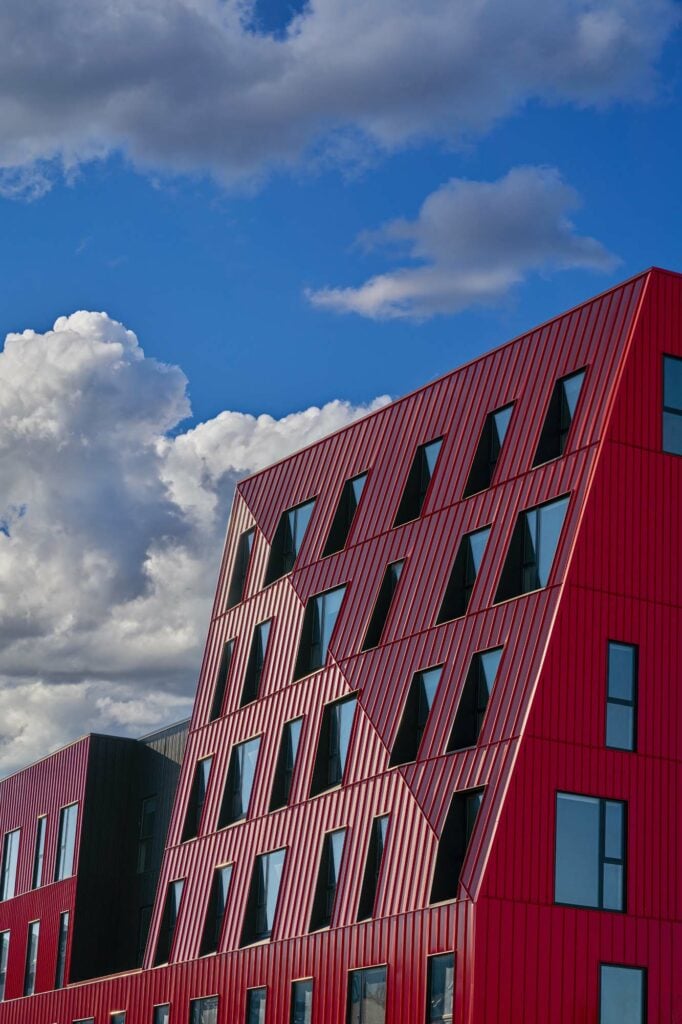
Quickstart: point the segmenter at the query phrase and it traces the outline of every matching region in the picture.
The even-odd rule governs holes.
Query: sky
[[[89,730],[137,736],[190,714],[225,528],[236,480],[652,264],[682,270],[682,4],[673,0],[499,0],[311,0],[5,0],[0,9],[0,324],[0,655],[0,772],[9,772]]]

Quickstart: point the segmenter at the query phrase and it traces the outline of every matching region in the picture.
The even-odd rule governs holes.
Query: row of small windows
[[[59,881],[73,874],[78,815],[78,804],[72,804],[61,809],[60,813],[57,852],[53,881]],[[2,859],[0,867],[0,901],[15,897],[21,830],[18,828],[5,833],[2,846]],[[44,872],[45,845],[47,824],[47,815],[37,817],[32,874],[32,889],[45,885]]]
[[[40,927],[40,921],[36,920],[29,923],[27,933],[24,972],[23,995],[28,996],[33,995],[35,990],[39,945]],[[54,987],[58,989],[63,987],[65,980],[66,960],[70,914],[66,911],[60,914]],[[7,973],[10,945],[10,930],[0,932],[0,1003],[5,999]]]

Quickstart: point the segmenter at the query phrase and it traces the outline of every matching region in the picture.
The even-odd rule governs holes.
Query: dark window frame
[[[196,1004],[202,1004],[210,1000],[215,1000],[217,1013],[216,1019],[219,1021],[220,1019],[218,1015],[220,1010],[220,993],[213,993],[197,997],[191,998],[189,1002],[189,1024],[194,1024],[194,1016]]]
[[[555,793],[554,810],[553,900],[554,905],[622,915],[627,913],[628,905],[628,832],[629,820],[627,800],[599,796],[592,794],[572,792],[558,789]],[[580,797],[599,802],[598,851],[598,864],[599,868],[597,905],[576,903],[557,900],[556,895],[557,867],[557,853],[558,801],[561,796]],[[622,858],[607,857],[604,852],[606,834],[605,829],[606,807],[608,803],[621,805],[622,821],[622,844],[623,854]],[[604,892],[604,867],[607,863],[622,866],[622,907],[616,908],[603,906]]]
[[[416,670],[412,675],[389,756],[389,769],[413,763],[417,760],[426,730],[431,709],[436,701],[436,697],[441,684],[445,665],[441,663]],[[436,671],[440,672],[434,690],[432,702],[425,710],[422,725],[421,717],[424,711],[422,702],[424,683],[421,677]],[[400,755],[399,748],[405,749],[412,730],[417,738],[416,745],[412,740],[410,745],[414,748],[414,757],[406,759]],[[416,702],[417,706],[417,712],[412,719],[410,705]],[[421,685],[421,690],[414,694]]]
[[[227,828],[248,818],[253,798],[261,753],[261,744],[264,733],[257,733],[231,745],[226,776],[218,814],[217,830]],[[257,741],[256,755],[252,782],[248,793],[245,808],[244,806],[242,784],[239,785],[239,795],[243,810],[238,816],[234,816],[234,808],[229,808],[229,803],[234,801],[238,789],[237,784],[239,780],[237,764],[237,751],[241,748]]]
[[[66,970],[68,958],[70,927],[70,912],[68,909],[63,911],[59,915],[59,925],[57,947],[57,954],[55,972],[55,982],[54,986],[55,990],[63,988],[67,980]]]
[[[225,715],[225,705],[231,668],[234,660],[235,639],[234,637],[224,641],[215,680],[209,717],[209,721],[214,721]]]
[[[270,647],[270,639],[275,616],[269,618],[256,623],[254,627],[240,695],[239,705],[240,709],[258,700],[260,693],[260,689]],[[263,642],[263,631],[267,626],[267,631]]]
[[[435,960],[443,959],[447,957],[452,959],[453,974],[453,991],[452,995],[453,999],[452,1014],[442,1014],[437,1020],[448,1020],[452,1021],[454,1017],[456,974],[455,976],[457,960],[456,950],[447,950],[439,952],[428,954],[426,960],[426,993],[425,1024],[433,1024],[434,1019],[430,1013],[433,989],[432,970],[432,965]]]
[[[360,650],[364,652],[375,649],[380,645],[390,619],[400,582],[407,559],[401,558],[389,563],[384,571],[370,616],[368,620],[363,641]]]
[[[172,962],[173,948],[176,942],[177,934],[177,926],[183,904],[186,887],[186,877],[173,878],[167,883],[166,890],[154,956],[153,967],[158,966]],[[171,891],[180,883],[181,887],[176,909],[174,911],[171,904]],[[162,953],[166,953],[166,957],[162,959]]]
[[[388,1002],[390,965],[386,961],[374,964],[359,966],[347,970],[346,1000],[346,1024],[352,1024],[352,1003],[351,999],[352,991],[352,980],[355,975],[369,972],[382,970],[384,975],[384,1024],[386,1024],[388,1016]],[[360,1024],[365,1024],[365,1021],[361,1021]]]
[[[538,468],[564,457],[569,446],[574,425],[579,413],[581,400],[584,393],[585,380],[589,366],[586,364],[565,374],[556,379],[549,399],[545,407],[542,426],[535,451],[531,468]],[[564,404],[565,396],[562,387],[566,382],[580,375],[584,376],[574,411],[567,426],[564,422],[565,412]],[[558,442],[558,453],[543,457],[542,446],[547,447],[554,439],[553,434]],[[555,419],[556,423],[550,423],[550,415]],[[558,409],[553,409],[552,405],[558,405]]]
[[[556,570],[556,560],[564,539],[567,520],[572,507],[573,491],[565,491],[552,498],[519,510],[513,525],[494,594],[493,605],[499,605],[551,587]],[[546,583],[525,590],[525,579],[528,569],[539,565],[539,550],[533,561],[529,561],[526,542],[527,522],[525,518],[529,513],[534,513],[565,500],[567,502],[548,574]],[[514,584],[514,589],[512,593],[512,568],[520,577]],[[505,584],[502,596],[500,592]]]
[[[59,816],[54,881],[60,881],[75,876],[79,850],[79,831],[81,820],[80,802],[76,801],[60,807]],[[66,873],[66,857],[68,832],[66,827],[71,817],[67,813],[76,807],[73,843],[73,848],[69,870]]]
[[[516,402],[512,401],[487,413],[470,467],[462,497],[464,499],[483,493],[493,485],[502,450],[507,434]],[[510,417],[503,437],[500,442],[495,417],[506,410],[510,410]],[[486,482],[481,482],[484,477]]]
[[[317,494],[307,499],[283,510],[279,518],[273,537],[265,569],[264,587],[268,587],[279,580],[289,575],[293,571],[310,524],[317,499]],[[298,548],[295,543],[296,519],[299,511],[308,507],[312,505]],[[287,542],[288,518],[293,512],[294,518],[294,529],[290,536],[291,546]]]
[[[461,619],[467,614],[479,574],[475,564],[471,538],[479,534],[486,534],[481,559],[485,557],[493,524],[488,524],[462,534],[458,544],[435,622],[436,626]],[[454,598],[457,598],[457,607],[453,609]],[[448,614],[454,610],[456,614]]]
[[[284,722],[282,726],[269,802],[269,814],[289,805],[294,782],[297,774],[298,754],[301,744],[305,715],[299,715]],[[284,747],[285,742],[290,735],[291,727],[300,722],[299,733],[292,755],[291,771],[282,763],[286,754]],[[281,782],[282,778],[286,782]]]
[[[311,992],[311,1021],[307,1024],[312,1024],[312,1005],[315,995],[315,976],[304,976],[306,977],[295,978],[290,981],[290,1001],[289,1024],[296,1024],[295,1013],[295,989],[297,985],[301,985],[309,983]]]
[[[289,846],[285,845],[258,852],[253,859],[240,935],[239,949],[269,941],[275,932],[281,912],[280,899],[282,888],[285,878]],[[256,919],[264,906],[267,911],[267,885],[261,895],[258,891],[260,880],[256,878],[256,871],[262,859],[278,853],[283,853],[281,877],[278,884],[272,923],[270,931],[256,930]],[[253,918],[253,924],[250,923]]]
[[[323,704],[313,766],[313,772],[310,785],[309,799],[339,787],[343,786],[349,758],[349,754],[352,747],[357,726],[357,709],[359,698],[359,690]],[[330,781],[331,773],[330,768],[325,777],[325,784],[321,786],[321,780],[323,773],[323,765],[329,766],[335,757],[331,743],[326,735],[326,730],[331,730],[333,723],[330,716],[334,708],[345,703],[354,704],[353,716],[346,749],[340,775],[337,781]],[[323,741],[327,751],[323,753]]]
[[[344,481],[326,541],[322,551],[321,558],[326,558],[341,551],[346,549],[364,491],[369,471],[364,471],[356,474]],[[363,480],[360,497],[356,500],[353,483],[361,479]],[[355,505],[350,512],[349,508],[351,504]]]
[[[471,841],[480,818],[481,809],[485,798],[486,786],[478,786],[453,791],[439,837],[431,877],[428,902],[430,906],[436,906],[459,899],[459,892],[462,874],[470,849]],[[459,868],[453,886],[453,895],[443,896],[441,892],[442,882],[443,862],[452,863],[452,852],[453,838],[457,839],[462,836]],[[459,812],[464,816],[464,831],[456,835],[451,819],[455,813],[455,800],[460,802]],[[469,830],[469,799],[481,797]],[[449,827],[453,829],[452,833],[448,832]],[[439,891],[434,895],[437,885]],[[451,871],[450,876],[455,874]]]
[[[682,357],[669,353],[663,353],[661,365],[662,386],[661,395],[661,439],[660,450],[665,454],[675,455],[679,456],[681,452],[671,451],[664,447],[664,422],[666,414],[678,416],[682,421],[682,406],[669,406],[665,404],[665,390],[666,360],[673,360],[682,364]]]
[[[390,832],[390,812],[385,812],[374,816],[371,823],[369,840],[366,853],[356,921],[370,920],[375,918],[378,898],[380,893],[385,872],[386,854]],[[370,870],[372,858],[376,861],[374,871]],[[385,822],[385,831],[382,835],[382,822]]]
[[[404,481],[399,505],[393,523],[393,529],[403,526],[420,518],[428,501],[445,436],[443,433],[417,446]],[[432,471],[429,471],[429,477],[425,487],[423,487],[423,477],[428,467],[426,451],[430,446],[439,443],[439,447]],[[417,499],[415,503],[411,490],[417,490]]]
[[[341,826],[324,832],[317,861],[318,865],[308,930],[311,934],[333,927],[339,889],[344,870],[347,834],[349,830],[347,826]],[[335,870],[333,850],[333,836],[342,835],[341,848],[338,870],[332,883],[329,879],[331,871]]]
[[[252,1011],[251,1000],[254,993],[262,994],[262,996],[265,1008],[263,1016],[267,1016],[268,992],[268,984],[262,984],[260,985],[251,985],[246,988],[246,993],[244,1013],[244,1024],[250,1024]]]
[[[255,543],[256,528],[253,526],[241,532],[236,543],[234,561],[226,595],[226,611],[239,605],[243,601],[247,587]]]
[[[23,997],[27,997],[35,994],[35,988],[37,976],[39,948],[40,944],[40,927],[41,923],[40,919],[35,919],[28,922],[26,934],[27,938],[26,943],[26,950],[24,970],[23,989],[22,988]],[[35,945],[34,952],[32,955],[33,944],[32,939],[35,934]]]
[[[151,855],[153,851],[158,796],[155,792],[140,799],[139,812],[139,820],[137,846],[136,874],[143,874],[150,870]],[[145,825],[148,815],[145,810],[146,805],[153,801],[154,805],[152,816],[152,827],[146,832]]]
[[[213,768],[214,752],[196,759],[185,815],[181,837],[182,844],[198,837],[202,834],[202,825]],[[203,773],[207,761],[208,763],[208,775],[202,783]]]
[[[220,951],[221,941],[225,927],[225,923],[232,884],[232,879],[234,871],[234,862],[229,862],[216,865],[213,871],[202,931],[199,956],[201,957],[214,954]],[[229,869],[229,874],[226,886],[225,902],[221,913],[217,910],[217,906],[220,887],[222,886],[222,874]]]
[[[606,689],[605,745],[608,749],[626,752],[636,752],[638,743],[638,706],[639,684],[639,645],[620,640],[609,639],[607,642]],[[632,650],[633,660],[633,695],[631,700],[612,696],[609,691],[611,682],[610,673],[610,653],[612,645],[629,648]],[[615,746],[608,743],[608,723],[609,705],[613,705],[630,708],[632,713],[632,747]]]
[[[338,625],[338,619],[343,609],[348,584],[345,582],[312,595],[306,601],[299,638],[292,681],[297,682],[325,668],[328,659],[330,646]],[[326,616],[325,603],[322,599],[320,613],[315,602],[337,591],[342,591],[340,604],[329,636],[326,649],[322,652],[322,645],[324,637],[324,621]],[[319,632],[319,639],[315,636]],[[319,654],[315,653],[319,647]]]
[[[488,697],[484,704],[481,698],[482,681],[484,677],[483,656],[499,651],[501,660],[504,650],[504,643],[492,647],[478,650],[472,653],[464,683],[456,708],[452,726],[445,751],[448,754],[476,747],[479,743],[492,698],[494,686],[500,670],[498,665]],[[463,731],[462,722],[462,717],[467,714],[474,719],[474,728],[475,736],[472,742],[462,744],[456,740],[456,733]],[[471,691],[475,691],[473,700],[471,700]],[[470,701],[470,707],[466,706],[464,701]]]
[[[598,997],[598,1002],[599,1022],[601,1023],[602,1016],[603,968],[612,968],[631,971],[636,971],[640,973],[642,977],[642,998],[640,1008],[641,1024],[647,1024],[648,1016],[648,968],[644,966],[614,962],[600,961],[599,968]]]
[[[47,814],[42,814],[37,816],[36,827],[36,834],[34,846],[34,855],[32,873],[31,889],[33,890],[42,887],[45,867],[45,846],[48,818]]]

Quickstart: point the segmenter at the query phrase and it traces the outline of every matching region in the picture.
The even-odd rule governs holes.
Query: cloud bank
[[[676,0],[549,0],[541,6],[532,0],[363,0],[311,0],[280,34],[258,32],[258,0],[4,0],[0,8],[0,182],[0,194],[39,196],[49,186],[51,162],[70,172],[84,162],[120,151],[138,167],[171,172],[206,172],[225,184],[261,176],[274,166],[293,165],[302,158],[346,163],[430,137],[453,143],[482,131],[532,100],[592,106],[650,96],[655,88],[655,66],[663,45],[681,19]]]
[[[339,401],[279,418],[226,412],[183,433],[170,434],[190,412],[183,371],[145,356],[134,333],[103,313],[81,312],[58,319],[51,332],[8,334],[0,360],[0,652],[0,772],[11,771],[84,732],[97,730],[137,735],[190,713],[235,480],[342,426],[385,401],[381,398],[366,408]]]

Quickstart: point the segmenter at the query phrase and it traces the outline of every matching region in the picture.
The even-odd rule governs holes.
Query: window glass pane
[[[682,359],[665,355],[664,360],[664,406],[669,409],[682,411]]]
[[[0,882],[0,900],[11,899],[15,895],[20,835],[20,830],[16,829],[5,834],[3,844],[2,868]]]
[[[664,412],[663,417],[663,450],[668,453],[677,454],[682,454],[682,414],[676,413]]]
[[[24,987],[24,995],[26,996],[34,994],[35,988],[39,934],[39,922],[31,922],[28,927],[28,932]]]
[[[190,1020],[191,1024],[218,1024],[218,996],[213,996],[191,1001],[190,1008]]]
[[[315,501],[311,500],[295,509],[294,542],[296,555],[298,554],[314,508]]]
[[[432,476],[442,443],[442,438],[425,445],[424,448],[424,454],[428,468],[429,476]]]
[[[557,801],[555,887],[555,900],[560,903],[594,907],[599,906],[600,842],[600,800],[571,794],[558,794]]]
[[[287,805],[289,799],[300,738],[303,718],[299,718],[285,723],[282,732],[282,737],[276,766],[270,805],[270,812]]]
[[[10,935],[9,931],[0,932],[0,1002],[4,1000],[5,994],[9,946]]]
[[[231,608],[242,601],[247,576],[255,531],[251,529],[242,534],[239,538],[235,555],[235,560],[227,600],[227,609]]]
[[[573,417],[584,379],[585,373],[586,372],[582,371],[562,380],[564,396],[571,420]]]
[[[645,1024],[645,973],[644,969],[607,965],[601,965],[601,991],[599,1024]]]
[[[35,847],[33,877],[32,878],[32,888],[38,888],[42,883],[46,827],[47,820],[45,816],[41,816],[37,820],[36,843]]]
[[[484,651],[479,653],[482,679],[487,690],[488,699],[490,696],[495,680],[503,650],[504,648],[500,647]]]
[[[110,1017],[110,1024],[126,1024],[126,1011],[119,1011],[111,1014]]]
[[[350,482],[351,484],[356,505],[359,503],[367,477],[366,473],[352,479]]]
[[[427,1024],[439,1024],[452,1021],[454,997],[454,953],[429,957]]]
[[[513,405],[509,405],[494,413],[494,420],[497,433],[499,446],[501,447],[504,441],[511,417],[513,410]]]
[[[478,573],[490,531],[491,529],[487,528],[468,535],[475,571]]]
[[[349,1024],[384,1024],[386,1005],[386,967],[376,967],[351,972],[349,984]]]
[[[604,848],[604,856],[611,859],[622,859],[624,844],[624,819],[622,802],[605,801]]]
[[[547,585],[552,565],[568,504],[568,497],[542,506],[538,509],[539,520],[538,535],[538,576],[542,587]]]
[[[635,668],[635,654],[636,650],[634,646],[610,641],[609,645],[608,684],[608,693],[609,697],[627,700],[634,700]]]
[[[607,706],[606,719],[606,745],[611,748],[625,750],[634,750],[635,740],[634,726],[635,722],[634,708],[629,705],[608,702]]]
[[[603,889],[602,906],[604,909],[617,910],[623,910],[623,887],[624,877],[623,866],[620,864],[615,864],[606,862],[603,866]]]
[[[354,698],[349,700],[345,700],[335,705],[338,723],[338,752],[341,778],[343,777],[350,741],[352,728],[357,700]]]
[[[293,982],[292,989],[291,1024],[312,1024],[313,979],[304,979]]]
[[[266,1000],[266,988],[261,988],[248,990],[247,997],[246,1024],[265,1024]]]
[[[69,911],[60,914],[59,931],[56,972],[55,979],[55,989],[63,987],[65,980],[65,973],[69,923]]]
[[[284,848],[267,855],[263,858],[266,898],[266,921],[268,933],[272,932],[275,917],[278,895],[284,863],[285,853]]]
[[[71,876],[73,872],[77,823],[78,805],[74,804],[62,809],[60,816],[58,855],[56,873],[56,881]]]
[[[322,612],[321,616],[322,624],[321,634],[322,652],[322,661],[326,660],[326,654],[334,627],[341,605],[346,587],[342,587],[328,592],[321,597],[322,605]]]
[[[169,1024],[170,1014],[170,1004],[164,1004],[162,1005],[157,1005],[154,1009],[154,1013],[153,1024]]]

